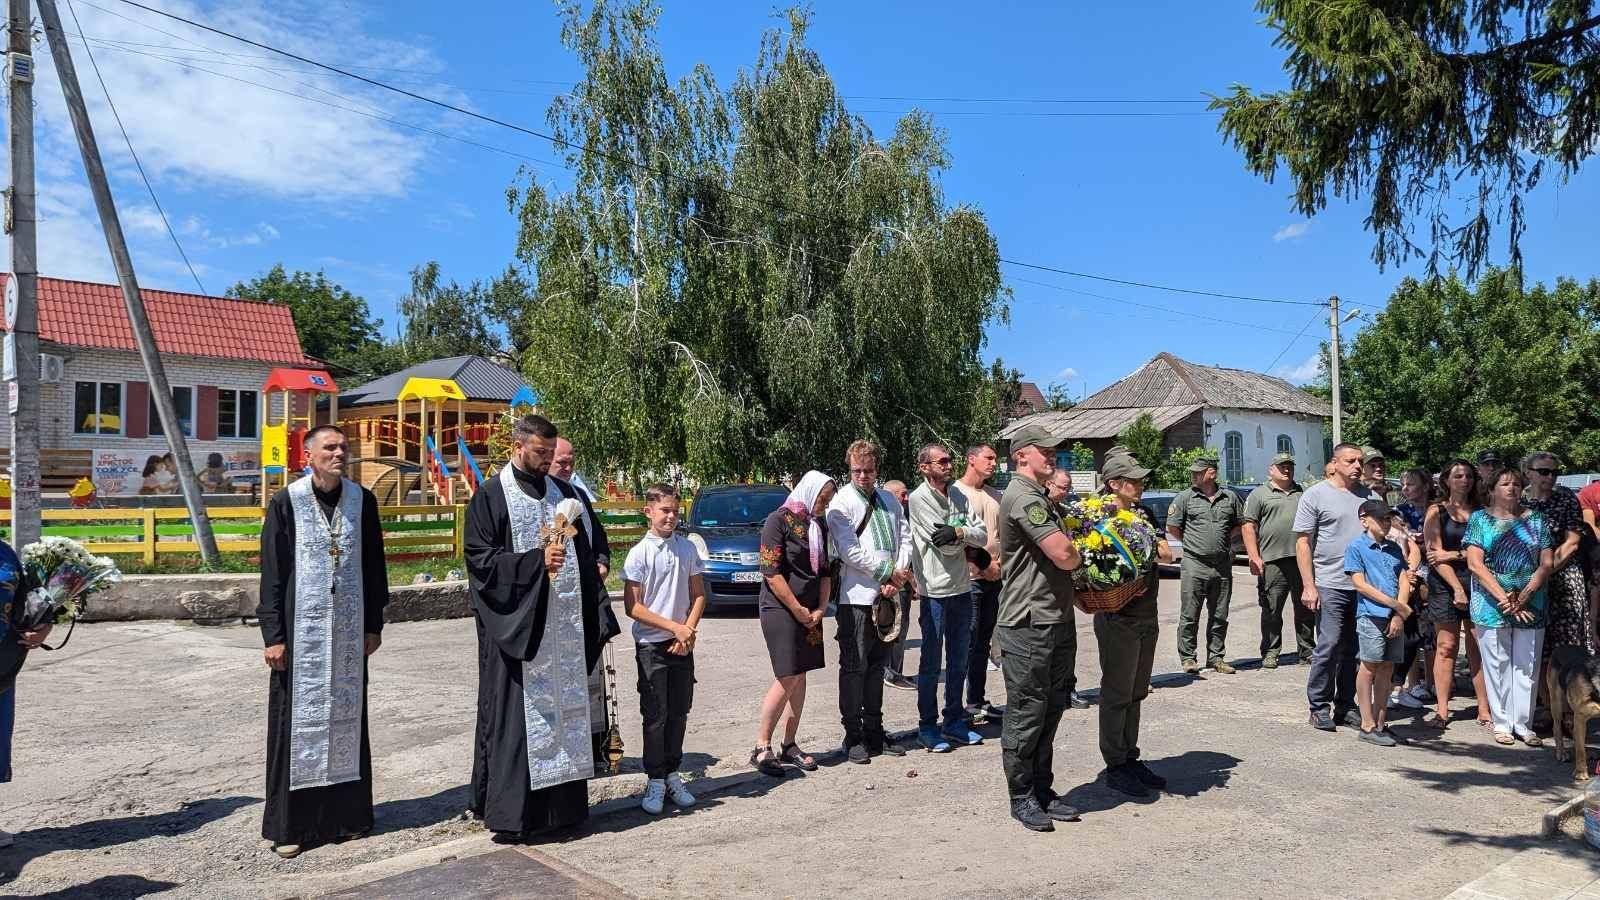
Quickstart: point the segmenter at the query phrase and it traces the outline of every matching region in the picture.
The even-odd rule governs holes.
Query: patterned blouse
[[[1543,500],[1533,500],[1525,497],[1521,502],[1524,507],[1541,513],[1548,523],[1552,533],[1552,546],[1557,546],[1564,542],[1568,533],[1576,530],[1583,525],[1581,507],[1575,493],[1569,488],[1557,484],[1553,489],[1550,497]]]
[[[0,541],[0,640],[10,640],[13,605],[17,600],[17,594],[22,578],[22,567],[18,556],[8,543]]]
[[[1551,530],[1542,514],[1534,510],[1516,519],[1500,519],[1481,509],[1472,513],[1462,545],[1477,547],[1484,551],[1486,564],[1503,590],[1510,591],[1526,587],[1539,565],[1542,552],[1551,547]],[[1504,616],[1491,594],[1473,577],[1471,587],[1470,614],[1474,624],[1487,628],[1514,627],[1543,628],[1546,622],[1546,587],[1542,586],[1528,601],[1527,608],[1535,617],[1527,622]]]

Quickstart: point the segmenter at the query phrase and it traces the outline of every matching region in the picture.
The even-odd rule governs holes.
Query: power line
[[[1304,306],[1325,306],[1322,302],[1258,297],[1171,286],[1121,279],[1108,276],[1079,272],[1055,267],[1001,258],[1001,262],[1011,265],[1056,273],[1075,277],[1169,292],[1254,302]]]
[[[127,132],[88,42],[83,41],[84,49],[134,163],[165,228],[202,295],[209,295],[168,219]],[[75,26],[81,34],[82,27],[78,20],[72,0],[67,0],[67,5]]]
[[[571,150],[587,152],[664,177],[687,182],[692,179],[668,171],[638,164],[633,160],[590,147],[585,147],[552,135],[355,73],[343,68],[324,63],[132,0],[119,0],[124,4],[321,69],[446,110],[549,142]],[[1080,272],[1001,257],[1002,263],[1077,277],[1185,294],[1246,301],[1306,306],[1322,306],[1321,302],[1265,298],[1146,283]],[[815,216],[803,210],[791,210],[777,203],[729,189],[727,194],[780,212],[810,218]]]
[[[1029,284],[1130,306],[1143,308],[1223,324],[1283,334],[1293,334],[1288,330],[1255,323],[1243,322],[1151,304],[1147,304],[1118,297],[1090,292],[1026,278],[1012,277],[1012,281]]]
[[[1270,373],[1272,369],[1283,357],[1304,335],[1311,325],[1320,319],[1322,314],[1319,312],[1314,314],[1311,318],[1272,360],[1265,369],[1266,372]]]

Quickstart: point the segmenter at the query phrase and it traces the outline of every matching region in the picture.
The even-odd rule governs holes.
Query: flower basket
[[[1135,578],[1111,588],[1101,589],[1077,588],[1074,593],[1074,604],[1080,610],[1088,614],[1105,613],[1115,613],[1144,592],[1146,584],[1144,578]]]

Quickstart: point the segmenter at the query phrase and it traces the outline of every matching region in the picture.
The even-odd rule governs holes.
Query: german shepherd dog
[[[1587,725],[1591,719],[1600,718],[1600,658],[1592,656],[1579,647],[1563,646],[1553,651],[1546,673],[1546,683],[1551,709],[1556,760],[1565,762],[1568,756],[1563,735],[1563,716],[1569,709],[1572,714],[1574,781],[1583,782],[1589,779],[1586,744]]]

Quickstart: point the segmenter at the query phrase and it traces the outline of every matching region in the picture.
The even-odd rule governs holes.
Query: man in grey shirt
[[[1340,721],[1360,727],[1355,703],[1356,649],[1356,590],[1342,563],[1348,545],[1360,532],[1359,507],[1372,493],[1361,483],[1363,456],[1361,447],[1343,442],[1334,449],[1330,477],[1303,493],[1294,520],[1297,564],[1304,584],[1302,602],[1317,614],[1318,637],[1307,684],[1311,726],[1333,732]]]

